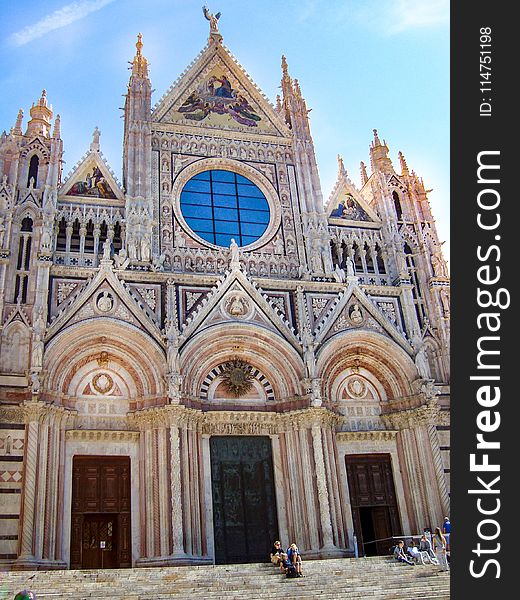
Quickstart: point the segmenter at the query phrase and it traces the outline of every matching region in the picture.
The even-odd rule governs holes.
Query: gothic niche
[[[227,392],[234,398],[239,398],[249,393],[254,388],[253,379],[254,379],[251,366],[244,361],[236,358],[225,364],[221,375],[222,377],[222,384]]]

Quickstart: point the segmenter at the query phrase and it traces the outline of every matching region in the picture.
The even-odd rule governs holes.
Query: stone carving
[[[435,277],[442,277],[444,278],[448,276],[447,267],[442,255],[441,251],[437,251],[432,254],[431,258],[431,262]]]
[[[99,373],[93,376],[92,383],[92,387],[99,393],[103,395],[108,394],[112,390],[114,386],[114,382],[111,376],[107,373]]]
[[[78,284],[76,283],[62,282],[57,283],[57,305],[59,305],[70,295],[73,290],[77,288]]]
[[[98,297],[96,304],[97,309],[103,313],[107,313],[111,311],[114,305],[114,301],[112,296],[109,292],[105,291]]]
[[[244,294],[240,293],[235,293],[225,302],[225,310],[231,317],[238,318],[245,318],[250,311],[251,307],[247,299]]]
[[[357,378],[350,378],[347,384],[347,389],[350,395],[356,398],[361,398],[365,396],[367,390],[365,382],[361,379],[356,377]]]
[[[219,33],[218,28],[218,21],[221,16],[221,12],[214,14],[210,13],[207,7],[203,5],[203,13],[205,17],[210,23],[210,33]]]
[[[229,264],[231,269],[240,269],[240,260],[239,262],[240,254],[239,247],[236,242],[232,237],[229,249],[230,251],[230,262]]]
[[[358,325],[362,323],[364,319],[363,316],[362,312],[359,306],[359,304],[355,303],[351,308],[349,312],[349,316],[350,320],[353,324]]]

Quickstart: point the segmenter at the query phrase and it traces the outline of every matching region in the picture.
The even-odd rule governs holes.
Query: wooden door
[[[392,471],[391,458],[390,454],[368,454],[366,455],[349,455],[345,457],[347,469],[348,481],[354,524],[355,533],[357,537],[360,554],[387,554],[392,543],[390,539],[379,542],[374,541],[402,534],[399,514]]]
[[[115,568],[119,567],[118,552],[117,515],[86,515],[83,520],[82,531],[82,568],[90,569],[101,568]]]
[[[272,459],[271,440],[267,437],[231,436],[229,437],[212,437],[210,441],[213,503],[214,536],[215,542],[215,561],[220,564],[230,563],[263,562],[268,558],[271,545],[278,535],[278,528]]]
[[[130,457],[82,456],[76,456],[73,461],[71,542],[71,568],[108,568],[131,567],[130,470]]]

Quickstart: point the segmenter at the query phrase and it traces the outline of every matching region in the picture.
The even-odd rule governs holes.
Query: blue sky
[[[352,181],[359,185],[359,161],[369,164],[368,149],[374,127],[388,143],[394,165],[398,166],[397,152],[402,150],[410,167],[424,178],[436,220],[445,255],[449,259],[449,0],[269,0],[244,2],[240,0],[206,0],[211,12],[223,12],[219,23],[224,42],[272,102],[279,91],[281,53],[286,55],[291,76],[298,78],[311,113],[311,123],[325,201],[333,187],[337,172],[336,154],[341,154]],[[61,114],[66,175],[88,148],[95,125],[101,129],[101,149],[120,180],[123,122],[120,117],[128,78],[128,62],[134,55],[137,32],[143,33],[143,52],[149,61],[155,103],[205,44],[210,26],[200,10],[205,0],[133,0],[11,0],[0,3],[3,32],[0,59],[0,129],[10,130],[19,108],[24,108],[26,124],[31,104],[38,99],[44,87],[55,112]]]

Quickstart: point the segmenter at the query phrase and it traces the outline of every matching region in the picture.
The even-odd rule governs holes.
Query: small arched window
[[[395,209],[398,222],[402,220],[402,208],[399,196],[395,190],[392,194]]]
[[[15,304],[19,302],[23,304],[27,303],[28,284],[31,256],[32,237],[33,227],[33,220],[29,217],[25,217],[20,224],[20,231],[16,275],[15,279],[14,300]]]
[[[34,179],[33,187],[37,188],[38,180],[39,158],[37,155],[33,155],[30,160],[28,175],[27,183],[27,187],[29,187],[31,183],[31,179]]]

